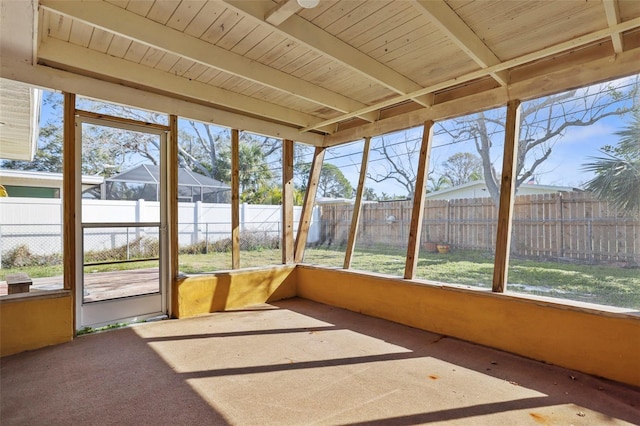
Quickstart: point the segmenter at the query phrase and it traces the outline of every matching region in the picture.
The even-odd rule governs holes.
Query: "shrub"
[[[7,251],[2,254],[2,268],[18,268],[34,266],[56,265],[62,263],[62,258],[61,254],[57,253],[45,255],[32,254],[28,246],[23,244]]]
[[[159,242],[157,238],[143,237],[139,237],[126,244],[111,249],[99,250],[94,250],[85,252],[84,259],[85,263],[93,263],[136,259],[155,258],[159,256]]]
[[[262,231],[245,231],[240,234],[240,249],[243,251],[257,251],[267,249],[278,249],[280,244],[279,236]],[[179,254],[203,254],[212,252],[219,253],[230,252],[232,247],[232,242],[231,238],[225,238],[214,241],[206,242],[203,240],[193,244],[185,246],[179,247]]]

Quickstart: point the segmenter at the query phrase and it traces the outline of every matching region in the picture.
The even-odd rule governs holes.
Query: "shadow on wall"
[[[173,315],[177,318],[183,318],[206,313],[242,308],[248,306],[296,296],[295,265],[261,269],[253,268],[236,271],[220,272],[209,275],[187,277],[178,281],[173,291]]]

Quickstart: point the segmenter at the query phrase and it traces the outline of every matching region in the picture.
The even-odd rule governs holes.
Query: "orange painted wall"
[[[236,309],[251,305],[293,297],[296,295],[295,272],[295,265],[278,267],[222,272],[209,275],[187,277],[179,281],[173,290],[172,299],[172,317],[181,318],[229,309]]]
[[[510,295],[416,283],[399,279],[374,276],[345,271],[299,266],[297,272],[298,296],[308,299],[461,339],[636,386],[640,386],[640,317],[624,314],[603,313],[565,305],[532,300]]]
[[[4,356],[66,342],[73,339],[73,311],[71,294],[67,291],[62,291],[39,296],[6,297],[0,300],[0,356]]]

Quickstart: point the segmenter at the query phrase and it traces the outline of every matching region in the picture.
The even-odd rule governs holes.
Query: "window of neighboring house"
[[[12,197],[39,198],[60,198],[60,189],[58,188],[39,187],[31,186],[5,185],[5,189],[7,192],[7,196]]]

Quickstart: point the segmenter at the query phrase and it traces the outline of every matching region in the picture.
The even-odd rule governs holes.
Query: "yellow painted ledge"
[[[599,312],[552,302],[533,300],[518,296],[419,283],[400,279],[306,266],[297,266],[297,295],[301,297],[407,325],[499,349],[542,361],[640,387],[640,317],[628,314]]]
[[[71,295],[69,291],[62,290],[56,291],[6,296],[0,299],[0,356],[4,356],[66,342],[73,340],[73,308]]]
[[[296,296],[295,265],[289,266],[278,266],[267,268],[255,268],[232,271],[218,272],[210,275],[194,276],[179,279],[173,289],[172,298],[172,316],[176,318],[182,318],[231,309],[236,309],[256,304],[269,302]]]

